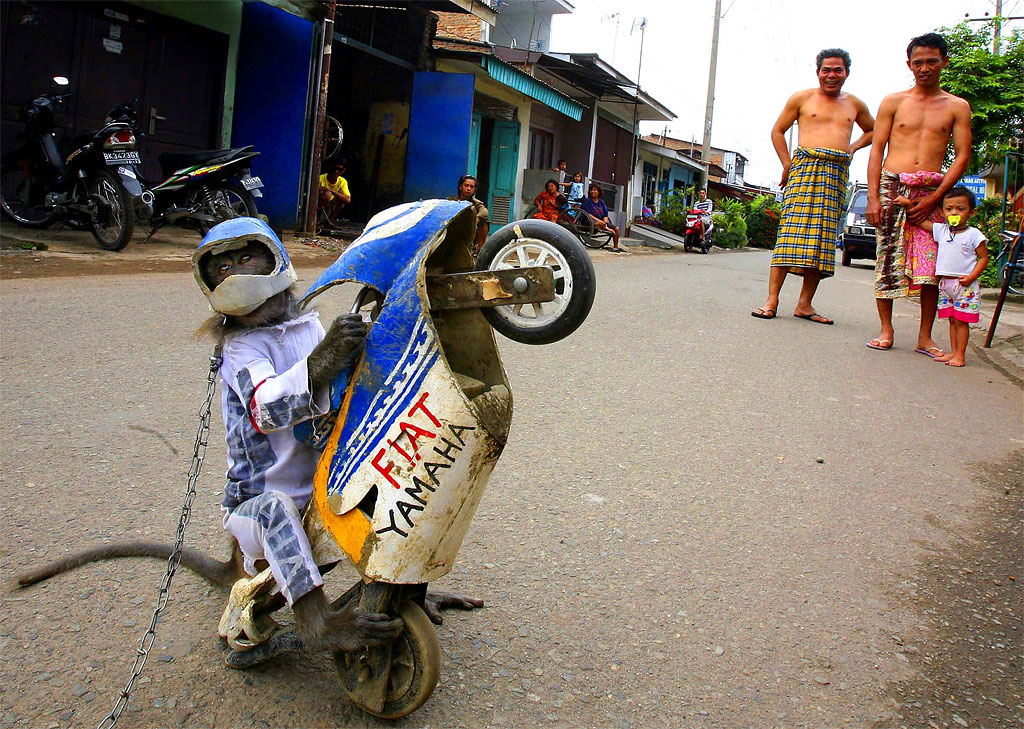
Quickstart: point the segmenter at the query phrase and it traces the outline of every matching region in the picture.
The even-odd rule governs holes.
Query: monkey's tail
[[[19,587],[23,588],[84,565],[94,562],[120,558],[145,557],[168,559],[173,549],[173,545],[140,541],[101,546],[76,553],[18,576],[17,583]],[[218,561],[192,548],[183,548],[180,564],[216,586],[229,587],[244,574],[240,550],[234,542],[231,557],[225,562]]]

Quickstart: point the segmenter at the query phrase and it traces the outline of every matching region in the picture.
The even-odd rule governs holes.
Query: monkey
[[[316,394],[325,392],[332,379],[346,368],[366,338],[367,326],[357,313],[337,316],[325,333],[316,314],[301,313],[292,287],[297,278],[283,246],[268,225],[256,219],[241,218],[215,225],[193,256],[194,275],[216,313],[196,334],[215,337],[225,352],[220,371],[230,463],[224,501],[224,526],[232,535],[230,558],[222,562],[189,548],[182,551],[181,564],[217,587],[229,588],[240,578],[270,566],[281,592],[264,608],[270,611],[291,604],[301,647],[313,652],[349,652],[391,641],[405,629],[402,619],[360,610],[353,590],[332,604],[324,594],[322,575],[336,565],[316,566],[298,512],[310,497],[317,453],[292,437],[291,426],[316,414]],[[130,542],[88,549],[18,576],[17,583],[22,588],[91,562],[126,557],[169,557],[173,546],[149,542]],[[483,607],[483,601],[449,593],[428,593],[422,606],[433,623],[442,623],[441,609],[453,607],[464,609]],[[256,393],[269,382],[273,400],[258,403]],[[274,372],[271,358],[288,363],[287,372]],[[266,351],[270,340],[283,343],[281,351]],[[255,479],[252,471],[270,463]],[[284,471],[272,473],[271,468],[283,465]],[[255,384],[253,373],[264,380]],[[282,433],[275,444],[273,433]]]

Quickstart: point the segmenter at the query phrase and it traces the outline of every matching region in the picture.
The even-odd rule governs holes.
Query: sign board
[[[960,180],[959,184],[971,190],[979,202],[985,198],[986,185],[986,181],[982,178],[975,175],[964,175]]]

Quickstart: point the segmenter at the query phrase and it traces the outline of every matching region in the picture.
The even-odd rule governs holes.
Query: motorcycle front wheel
[[[47,227],[55,221],[57,214],[51,209],[44,206],[42,199],[45,191],[33,189],[40,184],[26,175],[24,169],[19,165],[4,165],[0,170],[0,208],[5,216],[21,226],[35,228]]]
[[[541,266],[552,267],[554,274],[555,296],[554,301],[482,308],[482,313],[495,330],[514,341],[527,344],[548,344],[563,339],[577,329],[589,315],[596,293],[596,274],[589,255],[575,236],[563,227],[548,221],[533,219],[514,222],[504,226],[488,237],[476,260],[476,270],[501,270]]]
[[[242,186],[230,181],[224,181],[213,185],[209,189],[209,194],[201,208],[202,212],[216,217],[218,222],[240,217],[257,217],[258,212],[254,198],[249,191],[245,190]],[[204,237],[213,226],[202,220],[199,224],[200,232]],[[202,199],[203,192],[199,191],[197,195]]]
[[[361,702],[357,694],[345,688],[346,694],[361,709],[374,716],[385,719],[396,719],[409,715],[425,703],[435,688],[439,677],[441,658],[440,643],[432,623],[421,607],[412,601],[406,601],[397,611],[406,626],[391,648],[390,661],[386,676],[376,676],[366,673],[367,669],[360,664],[358,653],[338,653],[333,656],[344,687],[351,672],[357,671],[361,680],[386,681],[383,709],[378,710]]]
[[[134,212],[130,196],[115,174],[107,170],[99,170],[89,182],[89,192],[97,207],[92,213],[91,227],[93,236],[104,250],[116,251],[123,249],[130,240],[134,230]]]

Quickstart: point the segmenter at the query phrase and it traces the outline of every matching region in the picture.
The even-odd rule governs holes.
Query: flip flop
[[[870,349],[886,351],[892,348],[893,342],[887,339],[876,338],[867,342],[865,346]],[[872,342],[877,342],[877,344],[872,344]],[[885,346],[882,346],[884,342]]]
[[[933,346],[928,348],[918,348],[914,350],[916,353],[920,353],[933,359],[946,353],[941,349],[936,346]]]
[[[834,321],[817,313],[804,315],[800,314],[794,314],[794,317],[825,325],[834,325]]]
[[[762,319],[772,319],[776,317],[776,311],[769,308],[761,307],[756,310],[751,312],[751,316]]]

